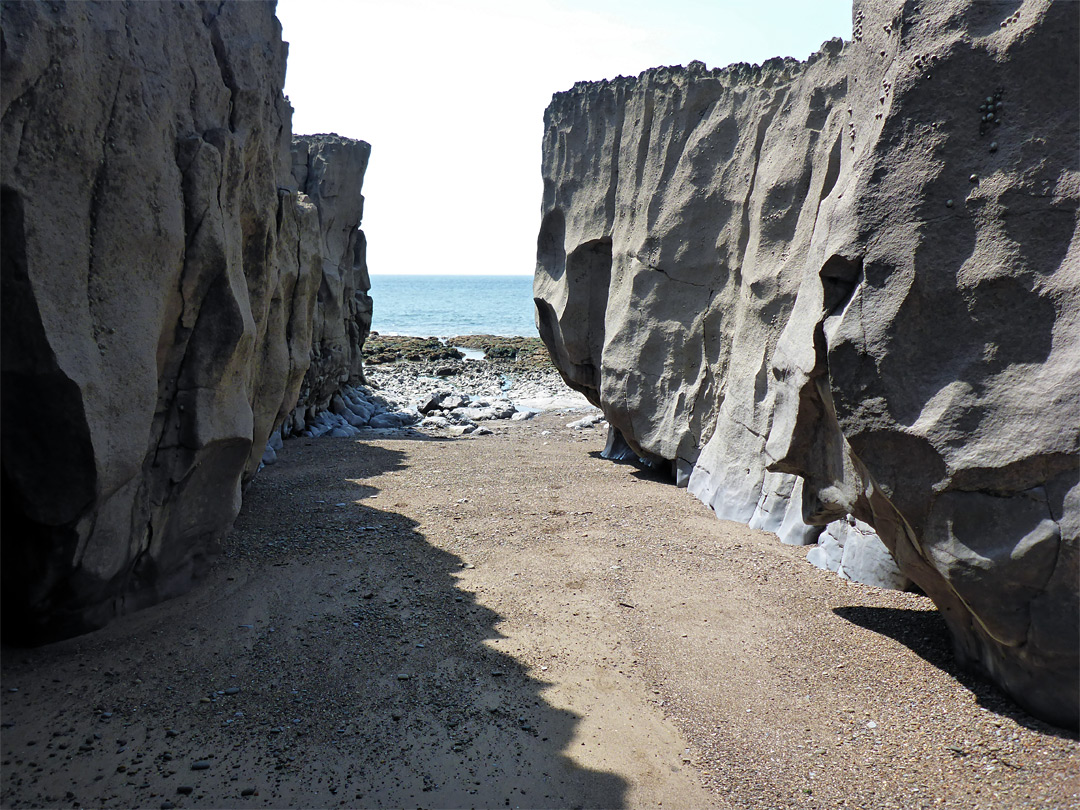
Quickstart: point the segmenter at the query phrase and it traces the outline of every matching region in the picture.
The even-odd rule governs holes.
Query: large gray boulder
[[[721,516],[775,531],[788,542],[815,542],[827,526],[822,559],[848,575],[901,586],[912,580],[935,600],[949,626],[960,662],[982,669],[1034,714],[1066,726],[1078,723],[1078,536],[1080,532],[1080,284],[1077,7],[1066,3],[1021,7],[957,0],[915,3],[855,3],[853,42],[831,41],[805,63],[782,58],[757,66],[658,68],[636,77],[581,84],[554,97],[546,113],[543,164],[545,185],[535,287],[538,328],[566,381],[602,408],[613,429],[611,447],[663,466]]]
[[[283,95],[286,49],[271,3],[178,3],[3,3],[0,57],[0,177],[2,181],[2,339],[0,458],[2,466],[2,611],[5,641],[41,641],[101,626],[113,616],[186,590],[239,510],[242,487],[261,462],[268,437],[294,409],[313,354],[313,322],[320,321],[319,342],[332,333],[361,339],[356,307],[320,311],[328,252],[362,257],[358,203],[367,144],[336,142],[319,170],[319,196],[301,191],[292,173],[291,109]],[[349,377],[359,348],[351,345],[336,370],[326,363],[321,376]],[[344,153],[341,171],[331,165]]]

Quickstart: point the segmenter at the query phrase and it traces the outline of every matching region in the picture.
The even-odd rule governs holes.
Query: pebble
[[[165,737],[175,737],[179,735],[178,731],[174,729],[168,729],[165,733]]]
[[[188,785],[181,785],[177,787],[176,791],[178,794],[187,795],[191,794],[193,791],[193,787]]]
[[[253,787],[249,787],[241,790],[240,796],[245,797],[254,795],[257,793],[256,789]]]
[[[238,694],[241,690],[237,687],[231,687],[224,690],[224,695],[234,695]]]
[[[412,677],[409,674],[405,673],[400,673],[396,676],[398,680],[402,680],[400,681],[408,680]]]
[[[210,767],[210,763],[205,760],[199,760],[201,761],[196,761],[191,764],[191,770],[195,771],[208,770]]]

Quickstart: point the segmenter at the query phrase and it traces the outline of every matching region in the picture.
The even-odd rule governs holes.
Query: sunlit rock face
[[[831,41],[805,63],[783,60],[711,71],[699,63],[575,87],[554,97],[546,113],[543,152],[544,195],[535,286],[538,328],[566,381],[601,407],[614,429],[609,451],[665,466],[720,516],[775,531],[787,542],[813,542],[828,527],[819,562],[856,578],[900,588],[912,581],[932,597],[946,618],[960,662],[981,668],[1033,713],[1058,724],[1076,726],[1078,717],[1078,536],[1080,532],[1080,237],[1078,233],[1078,15],[1073,4],[949,2],[856,3],[853,42]]]
[[[317,380],[355,375],[359,346],[338,344],[363,339],[363,262],[359,191],[368,145],[325,138],[309,148],[311,170],[302,191],[292,172],[291,110],[282,94],[287,50],[271,3],[26,3],[3,3],[0,59],[2,186],[2,382],[2,612],[5,642],[38,642],[99,627],[114,616],[186,590],[239,510],[242,485],[257,469],[268,435],[293,411],[313,355],[321,359]],[[350,279],[334,287],[343,265]]]
[[[292,175],[297,189],[318,210],[318,292],[311,322],[311,360],[294,410],[285,429],[298,432],[320,412],[327,408],[332,398],[342,387],[363,382],[362,347],[370,331],[372,315],[365,235],[359,228],[363,215],[364,199],[361,190],[370,155],[370,145],[365,142],[330,134],[296,136],[292,143]]]

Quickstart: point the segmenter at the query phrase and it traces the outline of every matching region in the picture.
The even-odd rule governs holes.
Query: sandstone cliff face
[[[934,599],[949,625],[960,662],[980,667],[1033,713],[1062,725],[1077,725],[1080,364],[1080,270],[1078,137],[1077,98],[1077,8],[1068,3],[895,2],[855,4],[854,42],[832,41],[806,63],[782,60],[709,71],[700,63],[587,85],[556,95],[547,111],[543,158],[545,186],[535,285],[538,328],[566,380],[600,406],[614,428],[609,453],[632,453],[665,466],[721,516],[775,531],[788,542],[813,542],[830,526],[819,557],[895,587],[914,581]]]
[[[325,347],[339,338],[363,339],[363,316],[333,282],[361,256],[359,191],[368,145],[323,137],[308,145],[311,195],[301,192],[291,170],[291,111],[282,94],[286,49],[271,3],[62,3],[2,4],[2,243],[2,563],[4,640],[35,642],[98,627],[117,614],[184,591],[239,509],[242,484],[257,468],[267,437],[293,410],[313,353],[319,360],[318,385],[354,374],[358,348]]]

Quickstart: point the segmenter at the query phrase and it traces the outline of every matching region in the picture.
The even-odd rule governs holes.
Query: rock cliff
[[[362,219],[364,199],[360,192],[370,153],[369,144],[330,134],[294,137],[292,148],[292,174],[298,189],[318,210],[320,260],[317,265],[320,275],[316,306],[313,314],[311,363],[303,382],[296,409],[286,422],[285,430],[297,433],[321,411],[326,409],[332,398],[342,387],[363,381],[361,348],[370,330],[372,311],[364,234],[358,227]]]
[[[788,542],[821,542],[816,561],[864,580],[901,587],[912,581],[935,601],[949,626],[960,663],[980,668],[1034,714],[1064,726],[1078,723],[1078,536],[1080,532],[1080,282],[1077,6],[1065,3],[983,3],[970,0],[856,2],[853,42],[831,41],[805,63],[784,59],[711,71],[699,62],[576,87],[554,97],[546,113],[543,152],[544,193],[535,285],[538,329],[565,379],[602,409],[613,427],[608,455],[636,455],[665,468],[721,516],[774,531]]]
[[[370,323],[359,192],[370,147],[363,143],[324,135],[291,143],[291,109],[282,94],[287,49],[271,3],[11,3],[3,3],[0,48],[0,170],[2,174],[2,365],[2,611],[5,640],[31,643],[93,629],[114,616],[186,590],[239,510],[243,483],[257,470],[267,437],[296,409],[331,397],[333,384],[359,376],[359,346]]]

